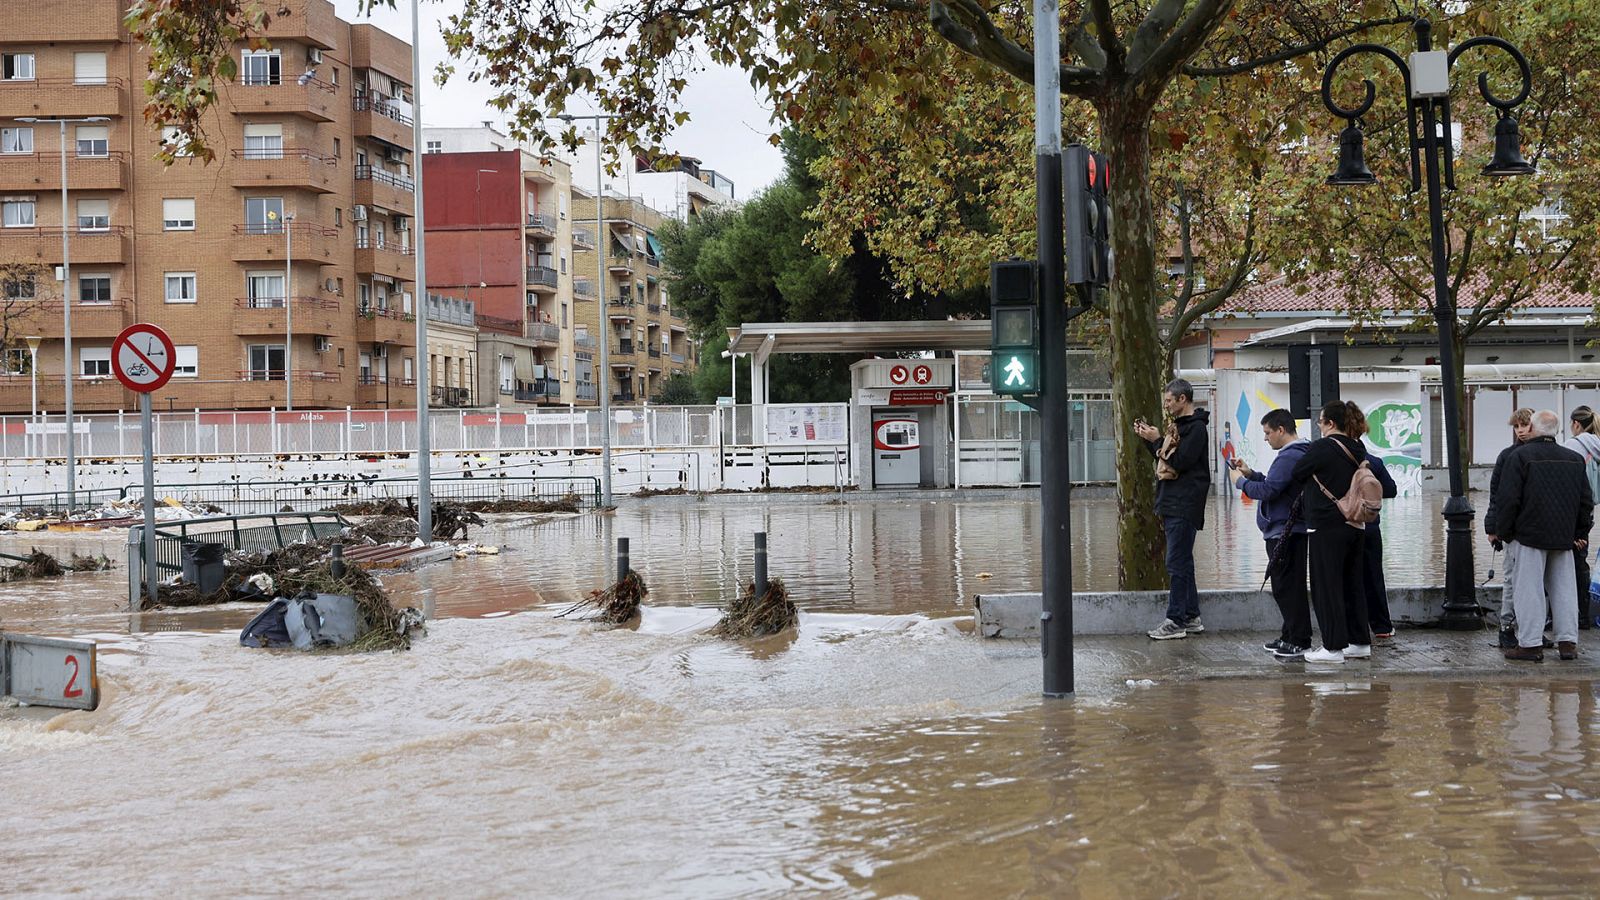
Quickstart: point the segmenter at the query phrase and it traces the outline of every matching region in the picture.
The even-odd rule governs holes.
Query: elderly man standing
[[[1531,435],[1506,458],[1495,498],[1497,538],[1516,544],[1515,607],[1518,647],[1504,651],[1507,660],[1543,661],[1543,626],[1548,603],[1560,658],[1568,661],[1577,658],[1578,612],[1573,551],[1586,552],[1593,519],[1594,502],[1579,454],[1558,445],[1555,440],[1563,425],[1555,411],[1541,410],[1532,416]]]

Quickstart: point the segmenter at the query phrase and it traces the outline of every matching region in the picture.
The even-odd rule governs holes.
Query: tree
[[[693,405],[706,402],[701,396],[696,386],[695,379],[688,374],[673,374],[659,386],[655,395],[650,398],[650,403],[664,405]]]
[[[25,374],[31,372],[32,358],[27,349],[26,337],[44,333],[46,324],[42,319],[52,305],[58,314],[61,306],[47,302],[60,299],[52,287],[53,283],[45,266],[27,262],[0,262],[0,373]]]
[[[1016,2],[990,7],[975,0],[821,0],[673,0],[579,6],[548,0],[513,5],[502,0],[470,0],[445,30],[451,55],[471,61],[467,78],[490,84],[494,105],[510,113],[516,136],[547,143],[544,122],[574,98],[587,97],[608,113],[606,141],[656,153],[673,126],[689,118],[678,102],[702,47],[716,62],[741,66],[785,121],[802,125],[850,119],[860,93],[895,97],[910,128],[936,109],[951,79],[979,64],[1029,83],[1032,78],[1028,7]],[[1166,275],[1157,264],[1150,133],[1168,86],[1180,78],[1224,78],[1284,67],[1341,39],[1412,18],[1381,1],[1303,0],[1290,6],[1274,0],[1156,0],[1148,4],[1090,0],[1068,15],[1061,89],[1094,107],[1100,146],[1112,158],[1113,241],[1119,265],[1108,305],[1118,445],[1120,582],[1129,589],[1164,583],[1148,460],[1128,428],[1135,416],[1156,417],[1162,369],[1157,297]],[[215,100],[214,79],[232,67],[230,34],[253,33],[266,14],[257,0],[136,0],[127,15],[131,29],[152,51],[148,118],[204,141],[201,112]],[[568,147],[578,144],[575,126],[558,136]]]

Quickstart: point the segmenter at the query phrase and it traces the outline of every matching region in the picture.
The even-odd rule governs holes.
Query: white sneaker
[[[1364,645],[1350,644],[1343,651],[1345,658],[1370,658],[1372,654],[1371,651],[1371,645]]]
[[[1342,663],[1345,659],[1345,651],[1333,651],[1320,647],[1306,652],[1303,657],[1306,662]]]

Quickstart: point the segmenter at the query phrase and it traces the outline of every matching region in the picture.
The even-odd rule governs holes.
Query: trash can
[[[202,595],[209,595],[221,589],[224,578],[224,545],[220,543],[187,541],[181,545],[181,573],[183,581],[196,587]]]

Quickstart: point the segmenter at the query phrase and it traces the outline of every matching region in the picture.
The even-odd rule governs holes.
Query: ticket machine
[[[921,485],[921,468],[919,426],[915,411],[891,409],[877,409],[872,413],[873,485],[880,488],[917,487]]]

